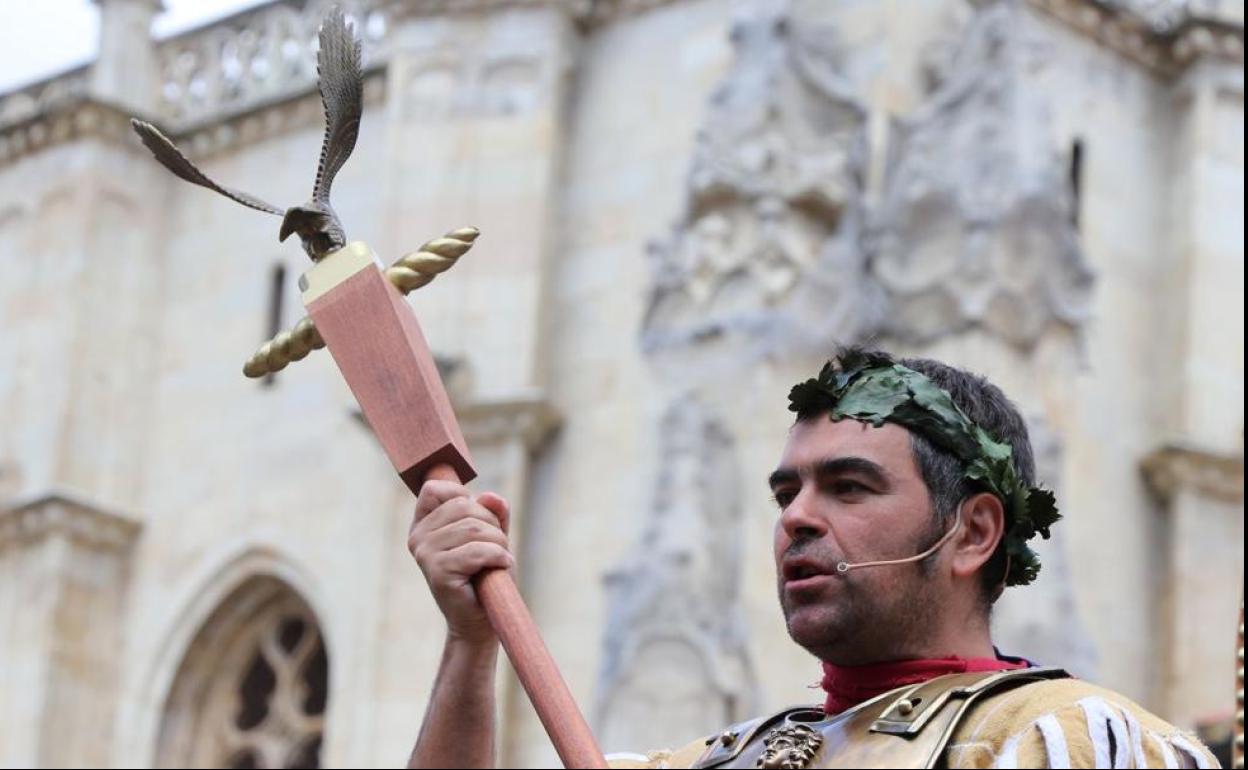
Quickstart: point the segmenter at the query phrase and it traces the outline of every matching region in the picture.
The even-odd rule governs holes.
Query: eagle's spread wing
[[[260,199],[243,192],[219,185],[196,167],[177,147],[152,124],[131,118],[132,127],[157,160],[176,175],[185,180],[212,190],[245,206],[271,214],[282,215],[282,210]]]
[[[325,111],[326,126],[312,199],[320,203],[328,203],[331,187],[335,176],[352,152],[357,140],[362,109],[362,70],[360,41],[348,26],[341,9],[334,9],[322,24],[319,36],[318,67],[319,87]]]

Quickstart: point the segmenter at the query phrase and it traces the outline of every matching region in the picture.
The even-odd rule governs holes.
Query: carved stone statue
[[[882,198],[870,239],[870,273],[888,292],[889,311],[884,331],[902,340],[919,344],[973,328],[982,328],[1021,348],[1029,349],[1054,325],[1077,331],[1089,313],[1093,274],[1076,236],[1067,159],[1054,140],[1045,93],[1023,84],[1052,54],[1045,54],[1017,3],[1007,0],[980,7],[940,68],[940,81],[924,105],[896,123]]]
[[[669,742],[678,736],[664,731],[686,731],[698,724],[706,731],[749,711],[754,685],[739,597],[742,510],[737,482],[739,474],[733,442],[722,425],[692,396],[684,396],[670,406],[663,420],[658,484],[640,538],[628,560],[607,577],[610,605],[598,699],[598,731],[606,749]]]
[[[736,53],[735,63],[711,96],[705,128],[697,135],[684,210],[669,235],[650,245],[653,277],[642,328],[642,345],[653,358],[670,351],[675,369],[713,378],[718,363],[705,360],[722,341],[728,365],[745,366],[755,355],[773,355],[802,346],[823,350],[831,340],[855,337],[857,329],[870,327],[875,311],[870,288],[861,283],[860,213],[866,149],[865,111],[842,76],[841,50],[831,29],[795,23],[786,3],[759,3],[735,22],[730,36]]]

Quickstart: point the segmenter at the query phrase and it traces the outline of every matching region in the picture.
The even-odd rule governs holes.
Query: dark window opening
[[[268,329],[265,337],[265,341],[273,339],[282,329],[284,314],[283,300],[286,281],[286,269],[284,264],[278,264],[272,269],[268,322]],[[262,380],[263,387],[271,387],[275,382],[277,373],[268,373]]]
[[[1069,182],[1071,194],[1071,224],[1077,231],[1080,226],[1080,213],[1082,202],[1082,197],[1084,169],[1084,143],[1082,139],[1075,139],[1071,146],[1069,176]]]
[[[275,673],[261,652],[257,649],[250,666],[240,685],[239,709],[234,722],[238,728],[245,730],[256,727],[268,716],[270,699],[275,689],[277,682]]]
[[[289,654],[293,653],[304,633],[305,625],[303,621],[296,617],[291,617],[282,621],[279,627],[278,636],[278,640],[280,645],[285,652]]]

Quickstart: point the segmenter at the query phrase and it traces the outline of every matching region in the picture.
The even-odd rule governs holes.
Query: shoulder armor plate
[[[858,767],[935,767],[959,723],[973,703],[984,696],[1036,681],[1065,678],[1070,676],[1060,668],[1030,668],[1005,671],[948,675],[887,692],[838,715],[828,716],[818,707],[791,708],[733,726],[707,740],[707,749],[693,766],[697,768],[777,767],[794,768]]]

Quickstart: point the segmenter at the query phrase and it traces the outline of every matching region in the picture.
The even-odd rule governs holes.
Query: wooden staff
[[[427,283],[469,249],[478,232],[470,227],[433,241],[384,270],[371,250],[362,243],[347,243],[345,232],[329,200],[333,180],[356,146],[363,103],[362,45],[340,9],[333,9],[320,29],[317,57],[318,84],[325,111],[326,125],[311,200],[284,210],[252,195],[217,183],[194,164],[174,143],[152,124],[132,118],[131,125],[155,158],[179,178],[213,191],[249,208],[283,217],[279,240],[296,233],[314,264],[299,283],[310,315],[264,344],[243,367],[247,377],[267,376],[327,345],[372,428],[405,484],[416,494],[427,478],[467,482],[477,476],[433,359],[416,319],[401,295]],[[508,571],[496,570],[480,574],[474,582],[478,597],[560,757],[568,767],[606,768],[603,756],[551,658]]]
[[[386,274],[370,249],[358,241],[330,254],[306,272],[300,286],[312,323],[330,352],[359,403],[370,426],[405,484],[416,494],[427,478],[466,483],[477,475],[435,363],[416,318],[395,284],[403,284],[404,275],[391,268]],[[488,569],[473,581],[478,597],[561,760],[567,767],[606,768],[604,757],[546,647],[509,571]]]

